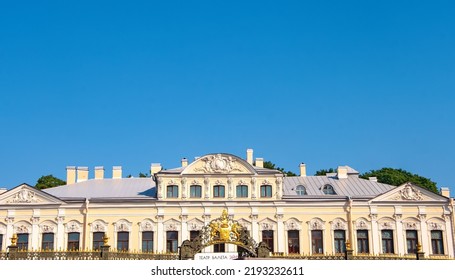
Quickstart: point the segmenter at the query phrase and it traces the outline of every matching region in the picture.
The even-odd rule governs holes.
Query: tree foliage
[[[333,168],[328,168],[330,169],[323,169],[316,171],[315,176],[324,176],[328,173],[337,173],[337,170]]]
[[[368,179],[368,177],[377,177],[378,182],[387,184],[397,186],[401,185],[407,182],[410,182],[416,185],[429,190],[435,193],[439,193],[435,182],[432,181],[428,178],[423,177],[419,175],[410,173],[410,172],[401,169],[387,168],[383,168],[378,170],[373,170],[364,173],[360,175],[361,178]]]
[[[279,171],[283,173],[287,176],[297,176],[294,172],[290,171],[283,170],[285,169],[280,167],[279,167],[275,165],[275,164],[270,161],[266,161],[263,163],[263,167],[269,169],[274,169]]]
[[[35,188],[40,189],[45,189],[63,185],[67,184],[66,183],[66,182],[60,179],[55,177],[52,175],[44,175],[46,176],[41,176],[37,181]]]

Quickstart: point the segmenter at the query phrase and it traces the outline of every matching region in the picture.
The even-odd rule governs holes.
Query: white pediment
[[[26,184],[22,184],[0,195],[0,204],[13,205],[34,205],[47,204],[45,205],[52,204],[63,204],[64,202],[57,198],[42,191],[32,187]]]
[[[211,154],[200,158],[186,167],[181,174],[254,174],[256,173],[253,167],[244,160],[236,156],[228,154]]]
[[[371,200],[373,202],[393,201],[404,202],[409,202],[430,201],[437,201],[444,202],[448,200],[448,199],[425,189],[417,186],[411,183],[406,183],[393,189]]]

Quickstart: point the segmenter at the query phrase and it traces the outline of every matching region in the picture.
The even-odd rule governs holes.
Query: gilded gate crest
[[[210,237],[211,241],[208,243],[230,242],[235,243],[240,241],[240,233],[241,225],[236,221],[230,220],[227,211],[223,210],[221,217],[217,219],[212,221],[209,225],[210,229],[211,229],[210,233]]]

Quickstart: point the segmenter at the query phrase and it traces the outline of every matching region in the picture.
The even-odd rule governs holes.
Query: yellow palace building
[[[51,249],[56,250],[96,250],[102,246],[104,234],[108,237],[111,249],[150,252],[176,252],[183,241],[195,238],[206,225],[226,211],[229,218],[238,222],[256,242],[265,242],[274,253],[311,255],[318,254],[335,254],[345,252],[347,240],[356,254],[396,254],[400,255],[415,254],[419,243],[427,257],[435,255],[454,258],[454,204],[447,188],[442,190],[440,195],[408,183],[398,187],[380,183],[375,178],[365,179],[359,178],[359,172],[348,166],[339,166],[337,172],[323,176],[306,176],[306,164],[300,164],[300,176],[286,177],[280,171],[263,168],[263,158],[253,158],[253,150],[247,149],[246,160],[234,155],[222,153],[205,155],[190,162],[183,158],[180,167],[163,171],[160,164],[151,164],[151,178],[123,178],[121,167],[113,167],[113,178],[104,178],[104,167],[95,167],[92,179],[87,167],[67,167],[67,185],[40,191],[24,183],[10,190],[0,190],[0,249],[4,252],[11,243],[11,237],[17,236],[17,246],[23,250]],[[202,252],[237,252],[236,244],[216,244],[205,248]]]

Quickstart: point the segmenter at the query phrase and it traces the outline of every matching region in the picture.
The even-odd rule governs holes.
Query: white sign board
[[[233,260],[238,258],[238,253],[234,252],[232,253],[199,253],[195,255],[194,260],[212,261],[225,260]]]

